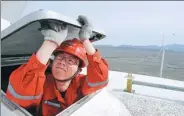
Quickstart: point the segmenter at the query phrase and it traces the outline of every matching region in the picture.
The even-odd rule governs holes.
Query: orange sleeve
[[[82,93],[85,95],[89,94],[106,86],[108,82],[108,65],[106,61],[101,57],[97,49],[96,52],[92,55],[87,55],[88,61],[87,71],[87,75],[82,86]]]
[[[38,105],[42,96],[43,90],[43,86],[46,78],[45,77],[45,71],[48,65],[45,65],[43,64],[37,59],[35,54],[33,54],[27,63],[22,65],[11,73],[9,80],[9,83],[6,94],[7,98],[22,106],[23,107],[28,107],[34,105]]]

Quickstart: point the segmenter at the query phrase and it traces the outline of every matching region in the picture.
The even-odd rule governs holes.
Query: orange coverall
[[[6,94],[7,98],[8,98],[21,106],[25,108],[34,107],[32,106],[39,107],[40,107],[42,115],[47,116],[55,115],[65,109],[72,104],[84,96],[96,91],[106,86],[108,82],[108,65],[105,60],[101,57],[98,51],[96,51],[95,54],[91,55],[87,55],[88,62],[87,71],[87,75],[78,74],[72,81],[69,86],[67,90],[66,91],[64,99],[61,94],[56,88],[54,79],[52,75],[52,74],[45,75],[45,71],[46,71],[48,65],[44,65],[37,59],[35,54],[32,55],[27,63],[22,65],[14,71],[12,73],[10,76],[9,83]]]

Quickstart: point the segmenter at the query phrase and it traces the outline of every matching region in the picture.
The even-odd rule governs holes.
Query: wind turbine
[[[164,38],[164,34],[163,32],[162,44],[162,48],[161,49],[162,53],[162,57],[160,69],[160,78],[162,78],[163,72],[164,61],[165,55],[165,51],[164,42],[165,36]]]
[[[164,33],[163,31],[162,42],[162,47],[158,55],[157,56],[159,55],[162,50],[162,56],[160,70],[160,78],[164,77],[163,76],[163,70],[165,57],[165,47],[164,43],[165,39]],[[175,36],[174,32],[172,35]]]

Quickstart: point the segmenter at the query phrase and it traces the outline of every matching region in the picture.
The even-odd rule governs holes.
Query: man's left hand
[[[82,41],[86,40],[84,39],[89,39],[92,35],[93,26],[92,25],[88,18],[85,16],[79,15],[77,20],[81,23],[82,27],[79,33],[79,39]]]

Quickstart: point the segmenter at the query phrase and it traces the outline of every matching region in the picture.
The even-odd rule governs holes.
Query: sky
[[[87,16],[92,22],[94,27],[102,29],[105,31],[107,37],[106,38],[95,43],[95,44],[100,45],[112,45],[116,46],[121,45],[162,45],[162,39],[164,32],[165,44],[184,44],[184,1],[30,1],[26,6],[22,16],[23,16],[37,10],[42,9],[51,10],[64,15],[72,18],[77,20],[77,16],[81,14]]]

